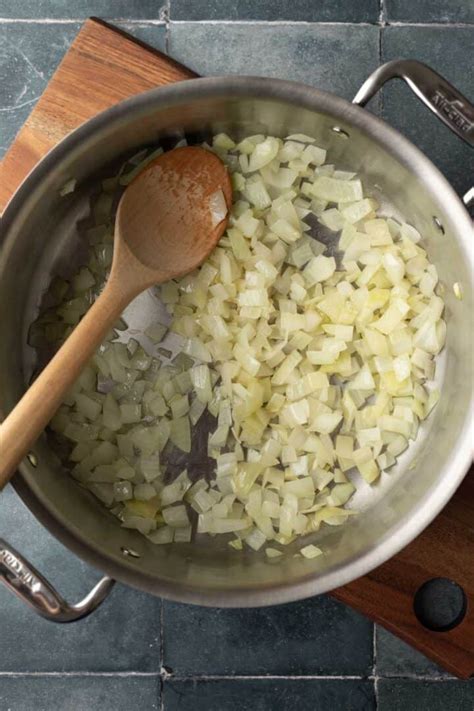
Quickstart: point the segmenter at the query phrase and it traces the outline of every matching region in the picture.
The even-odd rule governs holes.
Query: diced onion
[[[424,385],[435,377],[436,357],[445,343],[446,331],[438,274],[421,245],[422,236],[415,227],[379,215],[377,201],[365,195],[358,175],[326,163],[326,152],[312,137],[297,133],[283,139],[259,134],[237,141],[221,132],[205,148],[215,151],[228,167],[235,192],[230,210],[220,189],[208,198],[213,228],[230,212],[228,229],[215,250],[198,271],[160,286],[160,297],[171,317],[150,322],[142,335],[125,343],[125,322],[119,322],[74,385],[50,426],[70,443],[71,474],[117,516],[125,528],[138,530],[154,545],[187,544],[197,535],[228,536],[231,549],[263,550],[268,561],[282,557],[282,548],[301,538],[298,555],[311,560],[324,552],[307,539],[326,526],[343,525],[355,511],[346,507],[356,489],[359,474],[370,485],[395,464],[439,399],[439,390]],[[113,213],[119,192],[163,150],[141,150],[124,164],[118,174],[102,181],[103,192],[95,200],[86,237],[91,247],[89,259],[71,280],[54,279],[48,299],[55,305],[42,313],[30,332],[31,345],[60,345],[100,292],[112,261]],[[211,422],[203,453],[216,463],[212,480],[180,466],[176,475],[176,463],[195,461],[194,437],[198,442]],[[340,262],[326,252],[325,244],[309,237],[312,220],[333,231],[342,256]],[[60,192],[64,196],[76,188],[73,179]],[[462,299],[461,284],[452,285],[455,296]]]
[[[228,212],[228,210],[223,192],[219,189],[211,195],[209,199],[209,203],[211,215],[211,221],[212,227],[214,227],[221,223],[225,218]]]

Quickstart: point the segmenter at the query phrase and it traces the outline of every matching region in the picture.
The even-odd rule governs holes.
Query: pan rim
[[[208,98],[258,98],[290,103],[297,107],[326,113],[363,131],[395,157],[418,177],[429,178],[428,190],[439,199],[441,194],[463,249],[468,253],[468,235],[471,228],[469,216],[460,199],[445,178],[424,154],[396,130],[364,109],[339,97],[296,82],[256,77],[231,76],[192,79],[149,91],[126,100],[94,117],[68,135],[43,158],[24,180],[6,207],[2,220],[3,240],[8,241],[8,233],[40,182],[69,152],[78,147],[89,137],[126,119],[132,120],[165,106],[177,106]],[[226,590],[200,592],[180,584],[161,581],[139,570],[129,561],[118,563],[106,554],[97,551],[85,537],[78,536],[48,508],[47,498],[41,494],[24,470],[13,478],[14,488],[37,517],[55,536],[83,559],[128,584],[170,599],[201,604],[235,607],[269,605],[299,599],[328,591],[367,573],[398,552],[422,531],[442,509],[463,479],[470,463],[470,430],[467,417],[466,425],[455,446],[456,450],[449,466],[450,477],[440,475],[439,482],[426,493],[420,502],[416,522],[411,515],[397,522],[389,537],[381,539],[363,553],[320,576],[313,575],[307,580],[284,584],[267,589],[247,589],[237,592]]]

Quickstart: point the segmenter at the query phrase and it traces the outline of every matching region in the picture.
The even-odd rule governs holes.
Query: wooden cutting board
[[[474,674],[474,475],[473,469],[444,510],[425,532],[395,557],[366,576],[333,592],[333,596],[373,619],[424,653],[452,673],[465,678]],[[193,72],[157,51],[98,20],[93,19],[86,22],[0,165],[0,210],[4,209],[9,199],[23,179],[48,150],[72,130],[97,113],[130,96],[155,87],[198,76]],[[468,599],[468,610],[461,624],[447,632],[431,632],[419,623],[413,611],[414,594],[424,582],[437,577],[445,577],[456,581],[464,590]]]

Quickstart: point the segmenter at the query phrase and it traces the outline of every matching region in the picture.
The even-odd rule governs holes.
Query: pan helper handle
[[[433,113],[457,135],[474,148],[474,105],[445,79],[425,64],[415,60],[393,60],[383,65],[370,75],[359,90],[354,98],[353,103],[363,106],[371,99],[388,80],[395,78],[402,78],[423,103],[430,108]]]
[[[112,589],[115,581],[107,577],[102,578],[82,601],[74,605],[67,603],[44,577],[32,566],[12,547],[0,538],[0,581],[18,597],[25,602],[38,614],[52,621],[64,623],[75,621],[85,617],[95,610],[104,600]]]

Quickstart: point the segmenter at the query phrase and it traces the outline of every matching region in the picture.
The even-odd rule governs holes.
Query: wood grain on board
[[[465,678],[474,674],[474,473],[472,469],[458,491],[435,521],[413,542],[400,553],[368,575],[332,592],[335,597],[373,619],[415,647],[452,673]],[[5,157],[0,168],[0,212],[4,208],[14,191],[42,156],[67,134],[86,120],[123,99],[155,87],[197,76],[193,72],[160,53],[98,20],[87,20]],[[413,611],[413,595],[423,583],[434,577],[448,577],[462,586],[468,598],[468,608],[464,621],[450,632],[430,632],[418,622]]]
[[[453,674],[466,679],[474,674],[474,468],[472,468],[448,504],[428,528],[401,552],[367,575],[333,592],[333,596],[365,614],[419,650]],[[440,577],[456,581],[463,589],[467,598],[467,612],[461,624],[448,632],[433,632],[423,627],[418,621],[413,611],[413,601],[416,591],[428,580]]]

